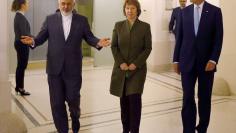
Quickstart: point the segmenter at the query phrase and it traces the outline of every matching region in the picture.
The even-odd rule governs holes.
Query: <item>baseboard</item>
[[[35,69],[41,69],[46,68],[46,60],[40,60],[36,61],[29,61],[27,68],[28,69],[32,69],[30,70]]]
[[[164,64],[162,65],[148,65],[148,70],[150,71],[159,73],[168,71],[172,71],[172,67],[171,66],[173,65],[169,64]]]
[[[29,61],[27,68],[28,69],[32,70],[37,69],[45,69],[46,67],[46,62],[48,61],[44,60],[38,60],[36,61]],[[90,57],[83,57],[83,58],[82,62],[83,66],[93,66],[94,62],[94,58]]]

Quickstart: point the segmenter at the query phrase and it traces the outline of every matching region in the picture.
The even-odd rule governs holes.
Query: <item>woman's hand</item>
[[[30,46],[33,45],[34,41],[32,37],[26,36],[21,36],[21,41],[22,43]]]
[[[135,64],[134,65],[133,63],[129,65],[128,69],[131,71],[137,70],[135,69],[137,68]]]
[[[120,66],[120,69],[124,71],[130,70],[129,69],[129,68],[127,64],[126,63],[122,63]]]

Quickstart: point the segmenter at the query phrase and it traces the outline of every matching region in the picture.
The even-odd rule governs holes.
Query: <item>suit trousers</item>
[[[23,90],[24,86],[24,82],[25,70],[27,68],[29,56],[29,47],[23,44],[19,41],[15,41],[15,48],[17,55],[17,64],[15,76],[16,86],[16,88],[22,88]]]
[[[195,129],[196,130],[200,133],[206,133],[209,123],[210,119],[211,107],[211,102],[212,90],[214,78],[214,72],[205,72],[191,71],[193,72],[181,73],[181,77],[183,90],[183,105],[181,114],[182,114],[183,129],[183,133],[195,133]],[[199,122],[197,128],[196,125],[197,109],[195,101],[195,92],[194,90],[195,86],[197,79],[198,81],[198,104]]]
[[[70,116],[72,120],[72,127],[73,133],[77,133],[78,132],[80,128],[80,124],[79,120],[80,116],[80,92],[82,79],[81,75],[79,76],[70,76],[66,75],[64,71],[59,75],[48,75],[48,80],[50,96],[50,100],[52,113],[53,119],[58,132],[61,133],[68,133],[69,128],[68,125],[68,120],[66,107],[65,103],[67,102],[69,108]]]
[[[142,105],[141,94],[134,94],[126,96],[125,94],[125,90],[126,86],[125,88],[124,86],[123,95],[120,99],[121,115],[121,119],[123,127],[123,133],[139,133],[139,129],[141,118],[141,113]]]

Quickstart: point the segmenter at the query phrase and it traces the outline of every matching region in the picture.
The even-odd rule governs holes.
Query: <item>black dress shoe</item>
[[[202,129],[198,126],[194,129],[196,129],[197,133],[207,133],[207,131]]]
[[[22,96],[26,96],[30,95],[30,93],[21,88],[15,88],[15,90],[16,94],[20,94]]]

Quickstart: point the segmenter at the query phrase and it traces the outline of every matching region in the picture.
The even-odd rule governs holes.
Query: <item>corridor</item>
[[[158,74],[152,72],[148,72],[143,97],[143,105],[142,116],[140,133],[181,133],[182,129],[181,122],[181,106],[182,100],[181,98],[182,94],[180,80],[179,76],[172,72],[166,72]],[[109,87],[111,71],[111,67],[95,67],[85,66],[83,69],[83,82],[81,92],[81,108],[82,112],[81,119],[81,133],[121,133],[122,126],[121,128],[119,105],[119,99],[109,94]],[[12,89],[12,108],[13,112],[18,114],[26,123],[29,133],[56,133],[51,114],[47,81],[47,77],[44,69],[27,70],[25,81],[26,88],[30,91],[32,95],[28,97],[22,97],[14,94],[14,74],[10,77]],[[223,133],[227,130],[227,133],[235,133],[236,129],[236,118],[235,114],[236,110],[236,97],[234,96],[229,97],[213,96],[212,105],[212,113],[211,122],[209,128],[209,133]]]

